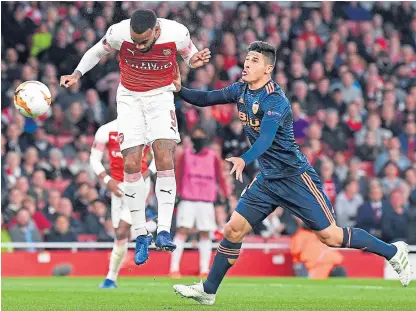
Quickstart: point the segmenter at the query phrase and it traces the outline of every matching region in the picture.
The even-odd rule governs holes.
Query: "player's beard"
[[[145,49],[140,50],[140,52],[145,53],[149,52],[151,50],[157,39],[156,36],[153,41],[149,47]]]

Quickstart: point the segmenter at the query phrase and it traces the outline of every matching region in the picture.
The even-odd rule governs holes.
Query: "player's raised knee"
[[[241,242],[244,236],[245,236],[245,232],[237,226],[231,222],[229,222],[225,225],[224,230],[224,237],[231,242],[236,243]]]
[[[343,239],[343,232],[342,228],[339,227],[334,224],[331,225],[331,226],[327,228],[320,231],[315,231],[316,234],[320,241],[328,246],[333,247],[341,247]]]

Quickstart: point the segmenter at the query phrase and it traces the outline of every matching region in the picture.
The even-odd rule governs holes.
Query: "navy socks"
[[[214,261],[207,279],[203,284],[205,292],[209,294],[215,294],[224,277],[228,270],[228,269],[232,267],[228,260],[231,259],[237,259],[239,255],[242,243],[234,243],[229,241],[224,237],[218,248]]]

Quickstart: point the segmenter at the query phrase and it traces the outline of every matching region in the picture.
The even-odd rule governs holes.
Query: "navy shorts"
[[[320,180],[314,169],[311,167],[302,174],[285,178],[270,180],[266,179],[260,174],[249,184],[243,192],[235,210],[244,217],[253,228],[262,221],[279,206],[286,209],[299,218],[311,229],[317,231],[323,230],[335,222],[334,210],[327,196],[324,194]]]

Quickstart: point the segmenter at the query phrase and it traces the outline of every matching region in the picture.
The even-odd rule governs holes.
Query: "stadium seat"
[[[81,234],[79,235],[78,236],[78,242],[96,242],[97,240],[97,236],[94,234]]]
[[[367,161],[360,163],[360,168],[364,171],[365,171],[367,177],[373,177],[375,176],[375,172],[374,167],[372,162]]]
[[[66,144],[67,144],[73,141],[74,139],[74,137],[72,136],[67,136],[61,135],[63,136],[57,136],[56,139],[56,147],[61,148]]]

